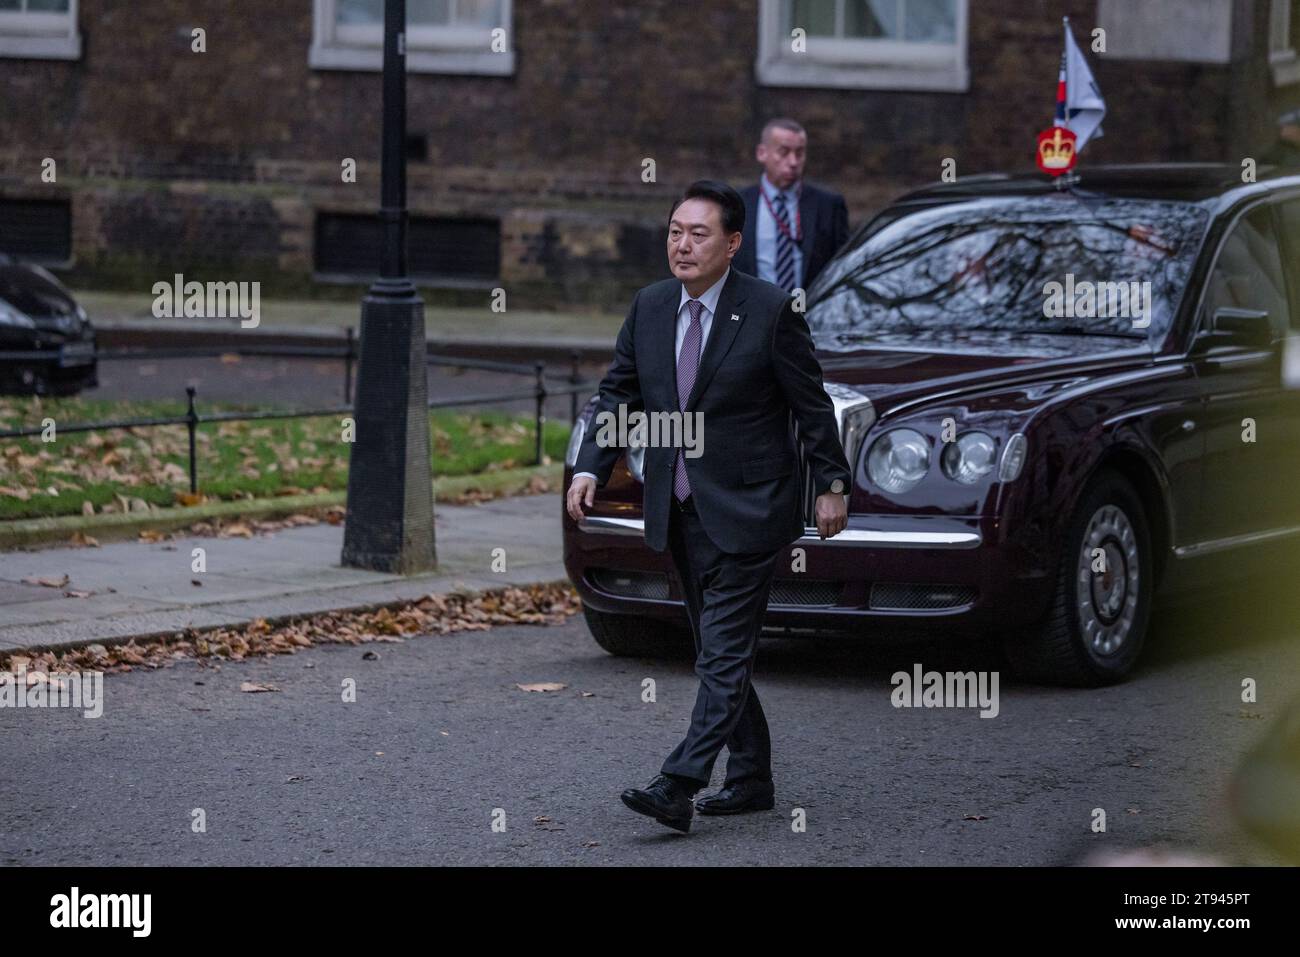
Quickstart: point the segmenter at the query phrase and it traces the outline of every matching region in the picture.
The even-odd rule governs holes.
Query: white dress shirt
[[[760,195],[758,203],[756,230],[756,261],[759,278],[776,284],[777,279],[775,267],[778,231],[777,221]],[[798,204],[797,183],[785,191],[778,190],[763,173],[760,177],[760,189],[770,200],[774,209],[777,205],[776,198],[780,194],[786,197],[786,210],[789,230],[794,233],[798,215]],[[792,242],[794,272],[796,288],[802,285],[803,257],[799,242]]]
[[[728,266],[722,277],[697,298],[705,306],[701,312],[702,334],[699,357],[702,358],[722,289],[731,272]],[[681,290],[676,320],[675,341],[675,357],[679,359],[685,335],[691,320],[687,304],[692,298],[683,283]],[[592,472],[576,472],[573,479],[583,476],[596,477]]]

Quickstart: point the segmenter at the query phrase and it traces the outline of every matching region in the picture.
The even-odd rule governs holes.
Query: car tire
[[[695,659],[694,643],[689,628],[666,621],[638,616],[606,613],[595,609],[584,603],[583,610],[589,630],[599,646],[612,655],[624,657]]]
[[[1036,623],[1006,636],[1003,652],[1014,674],[1021,679],[1044,684],[1079,687],[1094,687],[1117,682],[1129,673],[1141,652],[1149,622],[1154,586],[1151,538],[1143,507],[1131,484],[1116,472],[1105,470],[1093,478],[1073,514],[1060,555],[1051,606]],[[1104,549],[1106,572],[1093,571],[1094,549]]]

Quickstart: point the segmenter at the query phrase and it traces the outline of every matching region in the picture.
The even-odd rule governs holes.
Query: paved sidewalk
[[[0,652],[32,647],[51,648],[122,641],[130,637],[244,623],[255,619],[315,613],[418,598],[429,593],[561,580],[565,577],[560,548],[560,502],[556,494],[517,496],[466,506],[436,505],[435,510],[438,570],[411,578],[341,567],[342,527],[322,524],[244,538],[187,537],[158,543],[125,542],[94,548],[62,548],[0,554]],[[192,548],[206,549],[206,572],[192,573]],[[66,574],[70,580],[60,588],[24,583],[23,578],[59,579]],[[492,571],[492,551],[505,548],[506,571]],[[83,598],[65,596],[66,591],[92,593]]]

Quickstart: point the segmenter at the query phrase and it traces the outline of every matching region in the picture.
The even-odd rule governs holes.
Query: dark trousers
[[[695,670],[700,682],[688,733],[665,761],[661,772],[695,779],[701,787],[708,785],[716,757],[725,743],[729,751],[725,784],[748,778],[771,781],[770,738],[766,718],[751,682],[759,635],[780,550],[756,553],[728,553],[720,551],[707,536],[688,496],[686,512],[672,498],[668,536],[669,548],[681,581],[696,648]]]

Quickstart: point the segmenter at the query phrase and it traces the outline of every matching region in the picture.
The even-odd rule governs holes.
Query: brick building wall
[[[845,192],[854,226],[904,189],[937,178],[943,158],[955,158],[959,174],[1030,166],[1033,134],[1050,123],[1061,44],[1060,16],[1068,14],[1082,43],[1098,20],[1098,3],[1037,0],[970,0],[967,92],[913,92],[761,86],[755,81],[759,0],[712,0],[691,6],[659,0],[514,0],[512,26],[516,68],[511,76],[409,75],[409,130],[427,137],[427,160],[411,161],[408,198],[414,215],[494,218],[500,225],[500,281],[522,302],[586,301],[621,307],[626,291],[667,274],[661,236],[670,199],[690,180],[709,174],[743,185],[757,177],[752,145],[765,118],[786,113],[810,130],[808,177]],[[0,198],[62,197],[71,200],[73,280],[144,287],[179,270],[191,278],[259,279],[272,290],[299,291],[312,286],[314,226],[318,212],[370,212],[378,202],[380,75],[309,67],[313,5],[306,0],[264,5],[232,0],[80,0],[82,56],[68,61],[0,58]],[[1274,108],[1287,94],[1272,89],[1267,62],[1267,0],[1223,0],[1233,6],[1233,62],[1224,64],[1089,57],[1109,108],[1104,137],[1089,145],[1084,161],[1233,160],[1268,142]],[[339,164],[348,156],[358,161],[357,183],[342,183]],[[207,32],[207,53],[190,52],[190,30]],[[41,183],[41,161],[57,160],[57,183]],[[642,159],[655,159],[658,182],[642,183]]]

